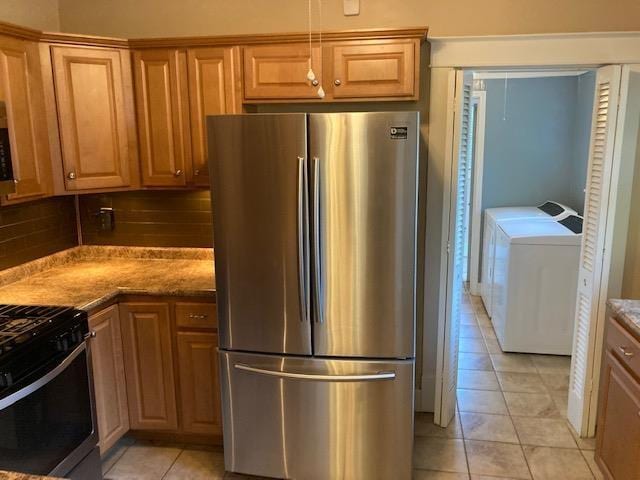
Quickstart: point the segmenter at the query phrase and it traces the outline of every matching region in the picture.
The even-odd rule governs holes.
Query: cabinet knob
[[[313,86],[317,86],[319,85],[319,81],[316,79],[315,79],[311,82]]]
[[[90,338],[95,338],[96,336],[96,332],[92,330],[92,331],[88,332],[90,333],[85,334],[85,340],[89,339]]]
[[[180,169],[179,169],[175,171],[174,176],[178,177],[182,175],[183,173],[184,172]]]
[[[197,176],[201,175],[200,174],[200,170],[198,169],[197,169],[194,171],[194,175]]]
[[[341,81],[339,79],[335,79],[337,80],[334,80],[334,85],[339,86],[341,85]]]
[[[624,346],[620,346],[619,349],[624,356],[630,358],[634,356],[634,353],[629,351],[628,352],[628,347]]]
[[[17,178],[15,179],[14,180],[14,184],[17,185],[18,185],[19,181]]]
[[[72,180],[76,179],[76,173],[74,172],[69,172],[67,176],[68,178]]]
[[[208,316],[205,314],[190,314],[189,317],[190,319],[197,320],[203,320],[207,319]]]

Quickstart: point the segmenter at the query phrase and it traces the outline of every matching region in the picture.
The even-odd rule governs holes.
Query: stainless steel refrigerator
[[[384,113],[264,114],[208,117],[208,142],[212,196],[219,330],[225,465],[229,471],[272,477],[308,480],[410,479],[412,465],[415,333],[416,231],[418,179],[418,112]]]

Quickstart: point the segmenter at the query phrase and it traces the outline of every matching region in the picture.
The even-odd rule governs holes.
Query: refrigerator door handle
[[[308,240],[308,230],[309,232],[308,220],[307,165],[304,157],[298,156],[298,216],[297,220],[298,226],[298,268],[301,311],[301,321],[304,322],[308,320],[309,308],[309,268],[308,253],[309,249]]]
[[[313,157],[313,248],[315,279],[315,292],[316,314],[316,320],[319,324],[324,322],[324,314],[322,276],[321,268],[322,264],[320,238],[321,219],[320,206],[320,185],[319,172],[320,162],[318,157]]]
[[[311,374],[279,371],[260,368],[240,363],[236,363],[234,367],[239,370],[258,374],[288,379],[313,381],[328,382],[362,382],[377,381],[394,380],[396,376],[396,372],[379,372],[372,374],[336,375]]]

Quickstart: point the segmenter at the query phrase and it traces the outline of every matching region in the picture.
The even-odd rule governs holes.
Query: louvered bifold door
[[[593,368],[595,353],[594,347],[602,278],[607,211],[609,203],[609,197],[620,86],[621,66],[606,66],[597,71],[587,179],[584,218],[583,239],[580,258],[578,288],[577,292],[568,412],[569,420],[577,432],[586,435],[592,389]]]
[[[446,427],[455,414],[458,361],[458,348],[461,306],[463,290],[463,256],[467,220],[465,207],[469,199],[467,175],[471,152],[470,137],[472,129],[471,120],[471,100],[472,86],[471,77],[460,70],[456,76],[455,123],[453,141],[453,159],[451,171],[451,195],[448,252],[447,296],[444,332],[444,343],[442,351],[442,377],[438,382],[437,394],[441,397],[436,399],[436,411],[440,407],[440,415],[435,415],[436,423]]]

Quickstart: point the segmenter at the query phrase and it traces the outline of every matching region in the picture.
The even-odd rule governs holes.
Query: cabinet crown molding
[[[308,41],[308,32],[288,33],[274,33],[208,36],[163,37],[155,38],[138,38],[130,39],[58,32],[46,32],[5,22],[0,22],[0,34],[30,40],[60,44],[140,49],[149,48],[174,48],[208,46],[221,46],[252,45],[274,43],[292,43]],[[427,39],[428,27],[410,27],[408,28],[384,28],[339,30],[322,32],[323,41],[334,41],[418,38],[423,42]],[[316,32],[313,37],[318,37]]]

